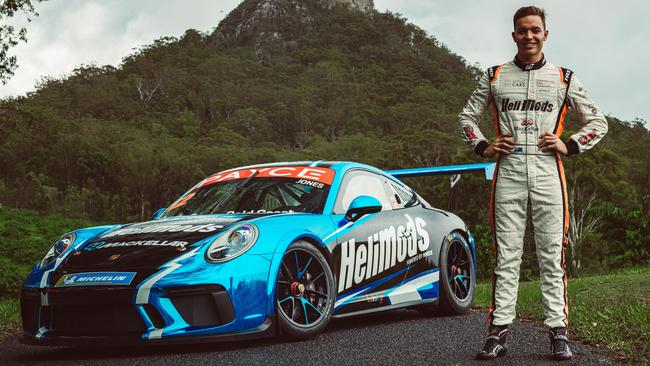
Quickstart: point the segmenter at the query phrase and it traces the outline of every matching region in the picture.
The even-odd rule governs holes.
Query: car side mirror
[[[156,220],[165,212],[166,208],[161,208],[154,212],[151,218],[151,220]]]
[[[375,213],[381,211],[382,205],[380,201],[374,197],[362,195],[357,197],[351,202],[349,207],[345,215],[345,219],[352,222],[356,221],[365,215]]]

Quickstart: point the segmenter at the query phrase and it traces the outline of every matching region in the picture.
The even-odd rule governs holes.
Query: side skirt
[[[348,313],[340,314],[336,314],[331,317],[336,318],[343,318],[353,316],[368,314],[384,311],[392,310],[396,309],[413,307],[433,303],[438,303],[439,298],[429,298],[431,299],[426,299],[396,304],[364,310]]]

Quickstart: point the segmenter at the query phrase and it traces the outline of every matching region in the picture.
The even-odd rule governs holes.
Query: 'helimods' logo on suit
[[[541,102],[534,99],[519,100],[515,100],[511,101],[509,97],[501,100],[501,112],[510,111],[532,111],[553,112],[553,104],[548,101]]]

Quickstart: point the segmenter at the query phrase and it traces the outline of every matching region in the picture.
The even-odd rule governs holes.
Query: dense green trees
[[[246,1],[209,36],[190,29],[179,39],[164,37],[126,57],[119,67],[83,65],[63,79],[44,79],[36,91],[25,97],[0,100],[0,200],[4,205],[103,221],[145,220],[155,209],[165,206],[203,176],[219,170],[245,164],[275,161],[321,159],[361,161],[384,169],[475,162],[479,161],[462,142],[456,131],[456,116],[474,88],[479,71],[396,14],[364,14],[339,7],[326,11],[307,0],[294,21],[266,19],[265,23],[233,36],[238,24],[252,25],[241,10],[254,9],[256,1]],[[610,134],[593,152],[566,160],[576,231],[572,235],[571,255],[574,273],[616,266],[647,263],[649,256],[648,231],[650,136],[641,123],[626,123],[610,117]],[[447,177],[407,181],[436,206],[454,210],[470,224],[476,234],[481,256],[481,272],[484,276],[491,249],[487,226],[487,205],[490,186],[481,176],[469,175],[450,191]],[[528,249],[525,260],[535,268],[534,251]],[[575,119],[569,118],[568,129],[578,129]]]
[[[16,13],[24,13],[27,17],[27,21],[31,21],[30,17],[39,15],[35,10],[33,3],[41,2],[43,0],[0,0],[0,84],[4,84],[12,77],[17,66],[17,60],[16,56],[10,54],[10,50],[20,42],[27,42],[27,30],[25,27],[17,28],[11,24],[8,20],[16,15]]]

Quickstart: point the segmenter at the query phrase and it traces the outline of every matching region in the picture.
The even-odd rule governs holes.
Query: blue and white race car
[[[434,168],[386,172],[359,163],[318,161],[259,165],[226,170],[202,180],[168,207],[155,213],[151,222],[85,228],[67,234],[58,239],[25,280],[21,295],[23,342],[40,345],[88,345],[212,341],[282,334],[301,339],[317,336],[332,319],[408,306],[429,314],[437,309],[460,314],[468,310],[473,297],[476,277],[474,241],[464,222],[453,214],[433,207],[396,177],[479,170],[489,168],[479,164],[454,169]]]

